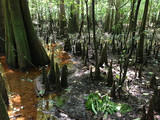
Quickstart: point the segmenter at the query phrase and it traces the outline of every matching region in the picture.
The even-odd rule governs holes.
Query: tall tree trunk
[[[143,16],[141,27],[139,32],[140,36],[140,39],[138,44],[138,48],[137,52],[136,61],[141,64],[143,63],[143,54],[144,40],[144,36],[145,36],[144,32],[147,18],[148,8],[149,4],[149,0],[146,0],[145,5]]]
[[[88,35],[89,39],[88,44],[90,44],[90,22],[88,12],[88,0],[85,0],[86,4],[86,9],[87,19],[87,23]]]
[[[64,0],[61,0],[60,3],[60,34],[64,35],[64,31],[66,26],[66,20],[65,13]]]
[[[132,52],[134,49],[135,37],[136,31],[137,21],[139,9],[141,2],[141,0],[138,0],[138,1],[135,14],[133,24],[132,28],[133,26],[132,39]]]
[[[77,23],[79,26],[79,12],[80,8],[79,10],[80,6],[79,8],[80,4],[80,0],[77,0],[76,11]]]
[[[118,25],[120,21],[120,12],[119,8],[121,5],[121,0],[116,0],[116,9],[115,22],[115,26],[119,26],[115,28],[117,29],[113,31],[117,34],[119,34],[121,29],[120,30],[120,25]]]
[[[104,26],[104,30],[105,32],[109,32],[110,28],[110,11],[112,10],[108,9],[105,19]]]
[[[75,5],[74,0],[71,6],[70,12],[69,23],[68,28],[68,32],[73,33],[79,32],[78,31],[78,29],[77,18],[75,10]]]
[[[1,53],[4,54],[5,52],[5,44],[4,37],[5,39],[4,25],[4,11],[3,13],[4,9],[4,3],[3,5],[4,1],[0,0],[0,55]]]
[[[134,25],[134,8],[135,8],[135,3],[136,3],[136,0],[133,0],[131,4],[131,13],[130,12],[129,31],[128,31],[127,39],[128,39],[128,36],[130,32],[133,32],[134,29],[133,25]],[[131,46],[131,52],[130,55],[132,55],[133,49],[134,49],[134,42],[135,42],[135,39],[134,38],[132,38],[132,46]],[[133,36],[132,37],[133,37]]]
[[[92,14],[93,28],[93,40],[94,44],[95,56],[95,76],[96,80],[99,80],[100,78],[100,72],[98,62],[98,58],[97,45],[96,39],[95,26],[95,7],[94,0],[92,0]]]
[[[28,3],[27,0],[6,0],[5,3],[5,8],[6,34],[6,38],[7,44],[6,42],[7,59],[9,66],[13,68],[13,69],[17,67],[22,71],[24,71],[31,67],[31,63],[33,65],[44,65],[49,63],[50,61],[43,47],[38,39],[38,38],[35,32],[31,19],[28,7]]]
[[[110,28],[109,32],[113,32],[113,28],[112,30],[113,26],[114,16],[114,9],[112,9],[112,14],[111,19]]]

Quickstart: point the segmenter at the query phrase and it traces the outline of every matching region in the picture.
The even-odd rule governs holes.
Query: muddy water
[[[57,96],[56,94],[52,94],[43,98],[40,98],[36,96],[35,88],[35,84],[34,79],[38,77],[40,74],[38,71],[34,70],[29,70],[28,72],[24,73],[17,70],[12,71],[14,70],[9,69],[6,63],[6,59],[4,56],[0,57],[0,71],[4,74],[2,74],[5,80],[8,91],[10,103],[10,105],[8,109],[8,113],[10,117],[11,120],[45,120],[49,117],[51,117],[51,115],[50,113],[46,113],[45,110],[55,109],[53,107],[53,99]],[[59,62],[60,66],[63,66],[65,64],[69,64],[71,63],[70,58],[70,56],[63,51],[62,52],[62,48],[55,50],[54,51],[55,55],[53,56],[57,56],[55,58],[56,62]],[[56,48],[55,45],[53,45],[49,46],[49,50],[50,49]],[[50,51],[49,55],[51,53]]]

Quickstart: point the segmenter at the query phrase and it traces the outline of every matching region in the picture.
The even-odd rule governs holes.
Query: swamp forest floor
[[[0,57],[0,68],[3,72],[3,76],[6,82],[9,95],[10,105],[8,109],[8,113],[11,120],[56,120],[54,119],[61,120],[95,120],[101,120],[99,119],[108,120],[131,120],[135,119],[140,118],[141,114],[142,106],[145,105],[148,110],[149,100],[153,94],[153,90],[149,88],[149,82],[151,78],[151,74],[156,68],[160,68],[160,61],[155,61],[151,56],[147,65],[143,67],[142,77],[141,81],[138,77],[135,77],[135,69],[130,65],[127,74],[127,78],[125,84],[124,91],[120,98],[113,100],[116,104],[123,103],[127,104],[131,107],[130,111],[124,114],[117,112],[112,115],[108,115],[98,114],[96,115],[92,112],[86,109],[86,101],[84,97],[89,95],[89,93],[93,93],[97,91],[102,94],[109,94],[111,88],[106,85],[105,81],[95,81],[90,78],[90,72],[89,68],[94,66],[92,64],[92,60],[87,61],[87,66],[85,66],[84,62],[81,57],[75,56],[71,53],[66,53],[63,49],[63,44],[57,43],[57,45],[53,44],[49,46],[54,47],[55,51],[55,58],[60,65],[67,64],[68,68],[68,88],[58,93],[52,93],[43,97],[38,97],[35,91],[35,79],[41,74],[36,70],[30,70],[24,73],[17,70],[12,70],[7,66],[6,62],[6,58],[3,56]],[[115,60],[119,58],[117,56],[110,53],[108,53],[108,61],[113,60],[113,69],[114,78],[119,72],[119,66]],[[108,72],[108,67],[100,67],[103,76],[106,76]],[[155,119],[160,120],[160,114],[155,112]],[[160,81],[160,72],[158,72],[156,77],[159,83]],[[89,55],[93,54],[93,50],[89,50]],[[59,106],[55,106],[56,102],[61,102]]]

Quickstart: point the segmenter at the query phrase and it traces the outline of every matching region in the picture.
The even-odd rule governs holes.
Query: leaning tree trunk
[[[4,55],[5,51],[5,46],[4,42],[5,44],[4,39],[4,33],[5,35],[4,30],[4,16],[3,12],[4,14],[3,9],[3,5],[4,7],[3,2],[4,1],[0,0],[0,54],[3,53]]]
[[[36,65],[44,65],[49,63],[50,62],[49,58],[46,53],[37,36],[32,23],[29,11],[28,4],[27,0],[6,0],[5,3],[5,11],[6,31],[6,49],[7,61],[10,67],[14,69],[14,68],[18,67],[20,70],[24,71],[31,67],[31,64]]]
[[[143,16],[143,18],[140,30],[139,32],[140,36],[140,40],[139,40],[137,53],[136,60],[137,62],[142,64],[143,62],[143,53],[144,39],[145,34],[144,33],[146,23],[148,10],[149,2],[149,0],[146,0],[145,5]]]

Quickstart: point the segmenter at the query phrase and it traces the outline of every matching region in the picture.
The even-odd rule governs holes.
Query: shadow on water
[[[9,69],[6,63],[6,59],[5,56],[1,56],[0,59],[0,72],[2,72],[3,77],[5,80],[8,92],[10,104],[8,109],[8,113],[10,117],[11,120],[45,120],[49,118],[53,118],[54,116],[50,115],[54,112],[53,101],[57,94],[51,94],[42,98],[38,97],[37,96],[35,90],[35,84],[34,79],[38,77],[40,74],[39,72],[33,69],[28,71],[25,73],[21,72],[18,70],[14,70]],[[63,48],[59,45],[51,44],[47,49],[49,50],[47,51],[49,55],[54,51],[55,61],[58,62],[61,67],[65,64],[71,66],[72,61],[69,59],[72,57],[62,50]],[[59,96],[60,92],[58,95]]]

